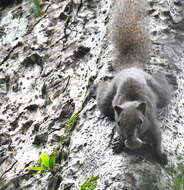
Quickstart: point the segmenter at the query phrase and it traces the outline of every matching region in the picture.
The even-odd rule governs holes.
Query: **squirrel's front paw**
[[[164,153],[163,153],[157,157],[158,162],[162,165],[167,165],[168,163],[168,159],[166,154]]]
[[[178,85],[176,76],[175,76],[172,74],[167,74],[165,75],[167,80],[171,86],[172,86],[174,90],[177,90],[178,89]]]
[[[124,143],[123,143],[118,140],[116,141],[112,144],[113,153],[116,154],[118,154],[122,152],[124,148]]]

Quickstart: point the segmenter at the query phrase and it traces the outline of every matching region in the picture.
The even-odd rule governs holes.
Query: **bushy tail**
[[[148,57],[150,44],[148,27],[148,23],[146,20],[146,5],[145,0],[116,0],[116,2],[113,14],[112,23],[112,30],[111,28],[112,36],[112,40],[114,44],[116,52],[118,52],[118,60],[124,64],[136,63],[139,62]]]

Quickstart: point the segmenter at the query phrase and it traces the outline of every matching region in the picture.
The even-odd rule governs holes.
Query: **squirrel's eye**
[[[143,122],[141,119],[139,119],[138,124],[141,126]]]
[[[121,125],[120,121],[117,122],[118,126],[122,126]]]

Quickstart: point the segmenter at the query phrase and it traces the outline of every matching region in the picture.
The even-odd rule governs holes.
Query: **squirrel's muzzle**
[[[141,139],[137,138],[135,139],[133,140],[135,141],[131,141],[125,140],[125,142],[124,142],[126,147],[129,149],[136,149],[140,148],[143,144],[145,144]]]
[[[126,139],[124,143],[127,148],[130,149],[136,149],[140,148],[143,144],[145,144],[137,135],[137,130],[134,130],[134,132],[132,136],[127,139]]]

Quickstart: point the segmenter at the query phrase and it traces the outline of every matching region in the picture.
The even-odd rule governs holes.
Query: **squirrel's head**
[[[127,102],[124,104],[120,105],[116,105],[114,106],[115,114],[115,119],[117,123],[117,130],[120,136],[123,136],[125,140],[125,146],[130,149],[136,149],[141,147],[144,143],[140,138],[140,136],[143,132],[144,133],[145,128],[146,110],[147,105],[146,102],[134,101],[130,101],[132,102]]]

